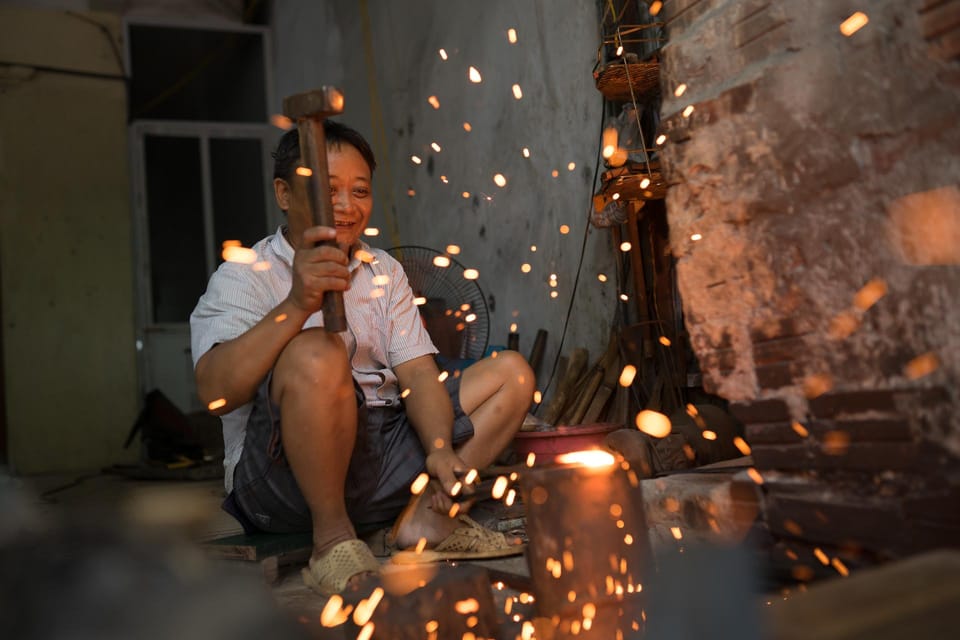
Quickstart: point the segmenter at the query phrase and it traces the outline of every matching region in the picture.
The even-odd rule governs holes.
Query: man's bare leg
[[[345,347],[341,339],[320,329],[309,329],[296,336],[283,351],[274,368],[271,392],[272,399],[281,409],[281,431],[285,455],[312,515],[313,527],[313,557],[317,558],[339,542],[357,537],[347,514],[344,497],[345,479],[356,436],[357,412],[352,376]]]
[[[463,371],[460,392],[460,402],[465,413],[470,417],[475,429],[474,436],[457,449],[457,453],[470,468],[481,469],[490,465],[511,441],[522,424],[532,402],[535,388],[534,374],[523,357],[514,351],[503,351],[495,358],[486,358]],[[425,537],[429,546],[440,542],[461,525],[444,513],[438,513],[431,508],[433,487],[429,486],[404,515],[397,532],[397,543],[400,548],[412,547]]]

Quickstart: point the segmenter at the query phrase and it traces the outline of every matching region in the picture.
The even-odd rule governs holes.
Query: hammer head
[[[344,104],[344,98],[342,92],[334,87],[324,86],[316,89],[286,97],[283,102],[283,109],[284,115],[294,121],[307,118],[321,118],[342,113]]]

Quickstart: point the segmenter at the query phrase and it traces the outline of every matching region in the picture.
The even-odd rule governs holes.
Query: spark
[[[521,266],[521,271],[524,273],[528,273],[530,272],[532,268],[530,264],[528,263],[523,263]]]
[[[284,321],[288,318],[287,314],[283,313],[281,313],[274,318],[274,322],[279,323],[285,322]]]
[[[507,182],[506,178],[502,174],[498,173],[493,176],[493,180],[496,185],[501,188],[505,186]]]
[[[542,400],[542,395],[541,391],[537,390],[536,390],[533,395],[533,399],[534,403],[539,404]]]
[[[467,598],[469,599],[462,600],[455,603],[455,610],[462,615],[465,615],[478,612],[479,610],[479,602],[474,598]]]
[[[387,275],[377,275],[372,278],[372,283],[376,286],[383,286],[389,284],[391,278]]]
[[[410,489],[413,495],[419,495],[423,492],[427,485],[429,481],[429,476],[425,473],[420,473],[411,485]]]
[[[415,548],[415,553],[420,554],[423,552],[426,547],[427,543],[427,539],[424,537],[420,537]]]
[[[468,71],[468,75],[469,79],[472,83],[482,83],[482,77],[480,73],[474,66],[470,66]]]
[[[469,268],[464,271],[463,276],[466,279],[471,280],[475,280],[479,278],[479,273],[477,269]]]
[[[449,377],[449,372],[446,371],[442,371],[438,376],[438,381],[442,383],[443,382]]]
[[[629,298],[627,294],[620,294],[620,299],[625,302],[629,300]]]
[[[276,127],[283,130],[290,130],[294,125],[293,121],[289,118],[281,114],[273,114],[270,118],[271,124]]]
[[[551,175],[552,177],[557,178],[559,175],[559,171],[555,169],[553,171],[552,169]]]
[[[449,267],[451,261],[449,257],[445,256],[435,256],[433,259],[433,263],[435,267],[444,268]]]
[[[683,110],[682,115],[685,118],[689,118],[690,115],[694,112],[695,108],[693,105],[689,105]]]
[[[522,154],[524,158],[530,158],[530,152],[529,148],[523,146],[522,150]]]
[[[563,464],[580,465],[590,467],[597,467],[610,466],[615,463],[615,459],[610,453],[600,450],[585,450],[567,453],[559,455],[556,459],[558,463]]]
[[[401,392],[400,396],[403,400],[404,399],[409,396],[411,392],[412,392],[410,388],[406,388]]]
[[[382,599],[385,591],[380,587],[376,587],[368,598],[361,600],[356,606],[353,617],[355,623],[359,625],[364,625],[369,621],[372,616],[374,611]]]
[[[460,510],[460,503],[453,503],[450,508],[447,514],[449,518],[453,518],[457,516]]]
[[[663,4],[661,0],[654,0],[650,5],[648,11],[651,16],[656,16],[662,8]]]
[[[714,431],[708,430],[704,430],[702,433],[702,437],[707,440],[712,441],[717,440],[717,435]]]
[[[431,143],[431,147],[434,151],[438,153],[442,150],[440,145],[436,142],[435,141]]]
[[[223,259],[228,262],[244,264],[254,264],[257,260],[257,253],[253,249],[240,246],[230,245],[224,247],[222,253]]]
[[[604,129],[602,135],[602,157],[605,159],[609,159],[615,152],[618,145],[618,131],[616,127],[611,126]]]
[[[656,144],[659,145],[663,145],[667,138],[668,137],[664,134],[660,134],[656,139]]]
[[[839,558],[834,557],[831,561],[831,564],[834,568],[841,576],[846,577],[849,575],[849,570]]]
[[[622,515],[623,511],[621,505],[614,503],[609,508],[610,513],[614,518],[618,518]]]
[[[464,199],[466,199],[470,198],[471,194],[467,191],[463,191],[461,195]]]
[[[571,161],[571,162],[568,163],[567,167],[568,171],[574,171],[576,167],[576,163]]]
[[[310,177],[313,173],[311,169],[307,167],[300,166],[294,171],[297,175],[305,177]]]
[[[669,347],[672,344],[670,340],[670,339],[665,336],[660,336],[658,340],[661,345]]]
[[[630,242],[626,241],[621,243],[619,248],[623,252],[627,252],[631,250],[632,249],[632,245]]]
[[[208,410],[212,411],[221,408],[227,404],[226,398],[218,398],[208,404]]]
[[[422,163],[422,159],[419,156],[415,155],[411,155],[411,161],[415,164],[419,165]]]
[[[813,552],[817,559],[825,566],[829,565],[829,559],[827,555],[818,547],[813,550]]]
[[[375,256],[371,253],[363,249],[358,249],[354,255],[359,261],[366,263],[371,263],[375,260]]]
[[[491,497],[498,500],[504,496],[508,486],[508,480],[506,476],[499,476],[495,481],[491,493]]]
[[[477,315],[473,313],[469,313],[471,314],[466,315],[464,319],[466,323],[471,323],[477,320]]]
[[[375,227],[369,227],[364,229],[364,235],[370,237],[374,237],[380,235],[380,230]]]
[[[344,623],[347,619],[348,613],[343,610],[343,598],[338,593],[330,596],[320,615],[320,621],[322,626],[327,627],[337,626]]]
[[[756,484],[761,485],[765,482],[760,472],[756,468],[752,467],[747,470],[748,475]]]
[[[430,95],[427,100],[428,102],[435,110],[440,108],[440,104],[439,99],[434,95]]]
[[[805,438],[809,436],[809,432],[801,423],[794,421],[791,425],[792,428],[800,437]]]
[[[676,540],[681,540],[683,536],[682,532],[680,527],[671,527],[671,533]]]
[[[629,387],[633,383],[638,369],[633,364],[628,364],[623,369],[619,378],[619,385],[625,387]]]
[[[568,234],[570,230],[569,226],[565,224],[564,224],[559,227],[559,232],[564,235]]]
[[[521,88],[519,84],[512,84],[512,91],[515,99],[519,100],[523,98],[523,93]]]
[[[630,545],[632,545],[634,540],[632,535],[630,534],[625,534],[624,539],[625,544]]]
[[[445,49],[442,48],[437,51],[439,55],[442,60],[446,61],[448,58],[447,51],[446,53]]]
[[[612,195],[612,200],[614,201],[619,200],[620,196],[620,194],[621,193],[617,192]]]
[[[534,465],[536,457],[536,454],[533,452],[529,452],[526,458],[525,462],[526,466],[531,467],[531,469]]]
[[[419,297],[414,298],[414,303],[416,306],[420,306],[426,303],[427,299],[421,296]]]
[[[733,439],[733,443],[742,454],[746,456],[751,454],[751,449],[747,442],[741,437],[738,436]]]
[[[681,97],[685,93],[687,89],[687,85],[684,83],[682,83],[675,88],[674,93],[675,97]]]
[[[407,192],[407,194],[409,197],[413,197],[416,195],[416,191],[412,188],[409,188]]]
[[[843,35],[849,37],[855,33],[869,22],[868,16],[862,12],[857,11],[841,23],[840,30]]]
[[[537,250],[537,246],[535,245],[531,245],[530,247],[530,251],[532,252],[536,252]]]
[[[449,182],[447,176],[443,175],[440,176],[441,181],[445,184],[448,184]]]
[[[607,277],[605,274],[601,273],[599,273],[597,277],[600,282],[606,282],[608,278]]]
[[[472,126],[470,123],[465,121],[462,126],[465,131],[468,132],[472,131]]]
[[[371,291],[370,296],[371,298],[375,299],[384,296],[386,292],[383,288],[376,288]]]
[[[558,292],[554,290],[550,292],[550,297],[555,299],[556,298],[558,297]]]
[[[514,489],[510,489],[504,501],[506,506],[512,506],[515,500],[516,496],[516,492]]]
[[[375,628],[375,624],[371,621],[366,623],[358,634],[356,640],[370,640],[373,634]]]
[[[703,236],[699,233],[695,233],[690,236],[691,241],[695,242],[701,240]]]
[[[460,254],[461,250],[460,246],[453,244],[451,244],[446,246],[446,252],[451,255],[456,255]]]
[[[425,624],[425,629],[428,633],[432,633],[436,632],[439,627],[439,622],[436,620],[430,620]]]
[[[619,45],[616,50],[616,54],[614,54],[618,57],[622,56],[624,51],[624,47],[621,45]]]
[[[939,368],[941,363],[938,356],[935,352],[931,351],[916,357],[909,361],[905,366],[903,372],[906,377],[911,380],[916,380],[931,374]]]
[[[649,178],[645,178],[641,180],[640,185],[639,185],[641,189],[645,189],[650,185],[650,181]]]
[[[517,323],[511,323],[510,328],[510,333],[516,333],[518,328],[518,327]]]
[[[434,441],[434,448],[437,449],[443,449],[445,445],[445,442],[443,438],[442,438],[437,437]]]
[[[888,290],[886,282],[880,278],[875,278],[871,280],[855,294],[853,302],[854,306],[862,311],[866,311],[887,294]]]
[[[651,410],[642,410],[637,415],[635,419],[635,423],[639,430],[653,437],[662,438],[670,434],[672,427],[670,419],[662,413]]]

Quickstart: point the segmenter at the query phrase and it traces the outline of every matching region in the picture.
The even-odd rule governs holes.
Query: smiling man
[[[355,526],[398,519],[391,536],[400,550],[425,541],[434,558],[488,558],[520,553],[502,534],[484,529],[464,515],[448,518],[447,511],[461,472],[488,466],[513,438],[530,405],[534,389],[534,375],[521,356],[509,351],[479,362],[441,383],[434,357],[437,351],[425,330],[401,265],[384,251],[366,246],[360,239],[372,211],[372,177],[376,162],[367,141],[353,129],[329,120],[324,124],[335,229],[312,225],[305,184],[296,175],[300,154],[296,129],[283,135],[274,154],[274,193],[288,223],[255,245],[256,265],[226,262],[215,272],[191,317],[192,346],[198,394],[224,420],[226,508],[250,531],[285,532],[312,531],[314,550],[303,580],[324,595],[342,591],[353,577],[379,569],[370,549],[357,539]],[[321,307],[325,291],[343,291],[348,330],[338,335],[324,331]],[[431,488],[411,502],[409,485],[423,470],[436,478],[443,491]],[[337,246],[316,243],[335,238]]]

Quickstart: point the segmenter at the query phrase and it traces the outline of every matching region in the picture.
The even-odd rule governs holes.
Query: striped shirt
[[[355,256],[350,260],[351,286],[343,295],[348,330],[341,334],[345,342],[355,378],[362,388],[368,406],[393,406],[399,403],[400,390],[393,368],[402,363],[437,351],[425,329],[402,266],[383,250],[372,248],[361,242],[360,247],[374,256],[373,262],[362,262]],[[287,297],[291,288],[294,250],[283,235],[282,228],[251,247],[258,257],[253,264],[224,262],[212,276],[190,319],[192,355],[195,367],[200,357],[215,345],[238,337],[251,328]],[[225,485],[228,493],[232,488],[233,471],[241,453],[252,402],[222,416],[225,451]],[[323,326],[322,311],[309,316],[303,328]]]

